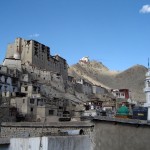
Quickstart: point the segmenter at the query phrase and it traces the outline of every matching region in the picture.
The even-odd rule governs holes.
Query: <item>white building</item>
[[[79,64],[86,64],[90,62],[89,59],[89,58],[90,57],[87,56],[83,57],[82,60],[81,58],[79,62],[81,63]]]
[[[12,138],[10,142],[10,149],[13,150],[28,150],[26,149],[35,150],[39,150],[37,149],[46,150],[51,150],[49,149],[56,150],[65,150],[63,149],[70,150],[93,150],[92,140],[86,135],[76,135],[72,136],[57,136],[45,137],[41,137],[23,138]],[[71,144],[68,144],[69,143]]]
[[[112,91],[111,89],[111,93],[117,98],[124,99],[129,99],[130,97],[130,93],[129,89],[114,89]]]
[[[145,86],[144,91],[146,95],[146,103],[143,105],[146,107],[148,107],[148,113],[147,120],[150,121],[150,70],[149,68],[147,74],[146,72]]]

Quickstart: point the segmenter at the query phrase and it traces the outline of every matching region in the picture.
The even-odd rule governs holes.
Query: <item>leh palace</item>
[[[1,112],[2,120],[5,121],[11,120],[12,121],[24,120],[25,121],[36,121],[40,122],[45,120],[48,122],[61,120],[66,119],[79,120],[85,110],[85,106],[87,103],[91,105],[93,104],[91,100],[96,102],[98,107],[102,107],[114,109],[115,107],[115,97],[111,94],[103,87],[92,84],[83,79],[76,79],[68,74],[68,65],[65,59],[58,55],[52,56],[51,53],[50,48],[36,41],[32,40],[27,40],[20,38],[16,38],[14,43],[8,45],[6,56],[3,63],[0,67],[0,82],[1,108]],[[85,66],[90,60],[86,57],[85,57],[78,62]]]

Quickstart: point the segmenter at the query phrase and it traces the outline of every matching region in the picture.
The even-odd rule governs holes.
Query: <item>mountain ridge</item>
[[[81,64],[80,62],[69,67],[69,71],[68,69],[69,75],[70,75],[78,79],[78,78],[82,78],[87,80],[91,83],[93,84],[102,86],[108,89],[129,89],[131,92],[131,98],[136,101],[144,102],[145,100],[145,95],[143,91],[144,85],[145,75],[147,71],[147,69],[145,66],[141,65],[135,65],[125,70],[120,72],[116,71],[112,71],[108,69],[105,65],[102,64],[102,62],[98,62],[94,60],[95,61],[89,61],[89,62],[84,64],[84,63]]]

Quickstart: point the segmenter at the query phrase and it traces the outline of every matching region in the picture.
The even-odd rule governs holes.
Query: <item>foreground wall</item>
[[[53,122],[49,123],[45,122],[44,124],[41,122],[3,122],[1,125],[1,137],[4,138],[14,138],[19,137],[17,138],[26,137],[38,137],[42,135],[42,136],[46,135],[44,136],[60,135],[60,131],[73,130],[78,130],[82,129],[84,133],[84,135],[89,135],[92,133],[93,133],[94,126],[92,123],[88,122],[78,121],[80,122],[75,121],[77,122]]]
[[[41,137],[31,138],[12,138],[10,142],[10,149],[8,150],[29,150],[27,149],[34,150],[39,150],[40,148],[40,142],[41,144],[41,149],[44,150],[93,150],[91,141],[89,137],[90,136],[54,136],[50,137],[45,137],[39,138]]]
[[[102,122],[99,121],[95,122],[95,137],[94,135],[95,141],[95,148],[94,150],[134,150],[150,150],[150,127],[148,126],[140,126],[138,127],[134,125],[121,124],[117,124],[106,122]]]
[[[29,138],[29,136],[28,132],[29,134],[30,132],[30,136],[39,136],[41,132],[42,134],[46,133],[50,136],[49,132],[57,134],[58,130],[70,130],[83,129],[85,135],[71,136],[55,136],[43,137],[41,141],[43,146],[51,147],[52,150],[93,150],[93,146],[95,145],[94,150],[149,150],[150,148],[150,126],[148,125],[142,125],[138,126],[129,124],[114,123],[101,121],[96,121],[95,124],[94,134],[93,132],[93,127],[94,129],[93,122],[92,124],[84,122],[79,122],[75,123],[69,122],[67,124],[62,122],[57,124],[52,123],[51,125],[45,124],[45,125],[42,132],[40,131],[42,130],[40,125],[43,125],[39,123],[2,123],[1,131],[1,135],[3,138],[6,137],[15,137],[13,138],[11,140],[11,147],[16,149],[10,149],[13,150],[24,150],[27,145],[27,149],[32,149],[28,147],[33,147],[34,150],[36,150],[39,145],[40,141],[40,137]],[[28,137],[28,138],[15,138],[18,137],[24,137]],[[93,133],[94,135],[94,142],[93,139]],[[1,150],[1,146],[0,149]]]

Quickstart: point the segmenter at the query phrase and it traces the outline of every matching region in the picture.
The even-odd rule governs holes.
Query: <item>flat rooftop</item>
[[[40,122],[3,122],[1,123],[1,127],[40,127],[38,128],[45,127],[91,127],[93,126],[94,128],[94,123],[92,123],[89,121],[72,121],[68,122],[69,121],[65,122],[49,122],[51,123],[44,122],[46,123]]]
[[[150,126],[150,122],[147,122],[147,120],[141,120],[135,119],[121,118],[114,118],[116,117],[112,118],[114,117],[100,116],[96,116],[91,119],[94,121],[101,121],[112,122],[116,123],[129,124],[141,126],[140,125]]]

